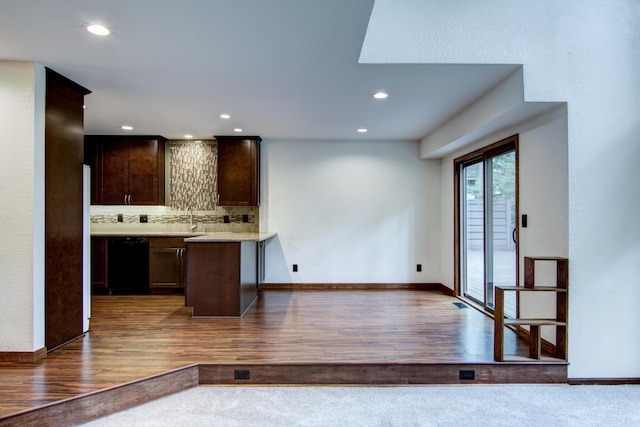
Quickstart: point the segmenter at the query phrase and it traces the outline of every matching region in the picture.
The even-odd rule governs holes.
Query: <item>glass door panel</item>
[[[462,228],[461,232],[462,242],[462,282],[464,295],[483,304],[485,299],[484,280],[485,273],[484,268],[485,249],[484,244],[485,237],[484,220],[484,177],[483,162],[473,163],[462,168],[462,187],[461,196]]]
[[[494,292],[495,286],[516,286],[516,267],[517,263],[516,240],[516,209],[515,150],[486,159],[486,168],[490,173],[486,180],[487,188],[492,188],[491,195],[486,204],[487,230],[486,249],[487,253],[486,272],[486,304],[488,308],[494,309]],[[505,314],[510,317],[515,317],[516,309],[516,293],[508,291],[505,295]]]

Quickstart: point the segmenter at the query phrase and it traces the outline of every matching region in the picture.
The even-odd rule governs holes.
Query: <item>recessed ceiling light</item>
[[[366,128],[358,128],[357,131],[359,133],[365,133],[369,130]]]
[[[233,128],[234,132],[238,132],[238,133],[243,131],[243,129],[239,128],[234,128],[234,130]]]
[[[228,114],[222,114],[221,113],[220,118],[225,119],[230,119],[230,115]]]
[[[381,91],[376,93],[372,96],[377,99],[384,99],[388,97],[388,94],[385,92],[383,92]]]
[[[185,134],[184,136],[186,139],[190,139],[193,138],[193,135],[189,134]]]
[[[133,130],[133,127],[129,125],[122,125],[121,128],[122,130],[126,130],[129,131]]]
[[[87,31],[95,35],[104,36],[108,35],[110,34],[110,30],[106,27],[100,24],[91,24],[86,26]]]

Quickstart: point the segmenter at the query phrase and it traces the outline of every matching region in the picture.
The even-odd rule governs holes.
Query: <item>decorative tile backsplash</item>
[[[91,215],[91,224],[113,224],[122,222],[126,224],[141,223],[140,219],[140,215],[146,216],[147,220],[146,224],[189,224],[191,220],[189,215],[151,215],[147,214],[129,215],[122,215],[122,221],[118,221],[118,214],[114,215]],[[223,215],[207,214],[199,215],[194,213],[192,221],[204,224],[246,223],[253,224],[257,221],[254,214]]]
[[[179,231],[188,230],[190,219],[189,215],[183,210],[178,210],[163,206],[91,206],[91,231],[112,231],[120,229],[125,229],[133,231],[141,231],[148,230]],[[257,232],[259,228],[259,207],[219,207],[214,210],[208,211],[193,211],[193,220],[198,226],[197,231],[210,231]],[[141,222],[140,215],[146,216],[147,223]],[[120,214],[122,218],[122,222],[117,221]]]
[[[188,141],[169,141],[170,163],[170,206],[176,209],[211,210],[215,209],[215,200],[217,188],[217,175],[216,171],[217,159],[217,141]]]

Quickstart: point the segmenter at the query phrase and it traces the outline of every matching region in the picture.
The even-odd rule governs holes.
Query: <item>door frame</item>
[[[516,222],[515,232],[516,248],[516,286],[519,285],[519,266],[520,262],[519,255],[519,182],[519,135],[515,134],[489,145],[454,159],[454,274],[454,295],[460,297],[464,297],[461,284],[461,254],[460,229],[462,222],[461,214],[460,169],[465,165],[479,161],[483,161],[491,157],[511,151],[515,151],[515,186],[516,210],[515,214]],[[516,300],[516,311],[519,312],[519,300]],[[485,265],[486,263],[486,250],[485,252]],[[482,306],[484,312],[486,306]]]

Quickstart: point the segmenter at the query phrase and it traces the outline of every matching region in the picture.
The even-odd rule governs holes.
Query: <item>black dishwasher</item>
[[[110,238],[108,242],[108,282],[110,294],[127,295],[132,295],[149,294],[149,246],[148,239],[144,237],[123,237],[121,238]]]

